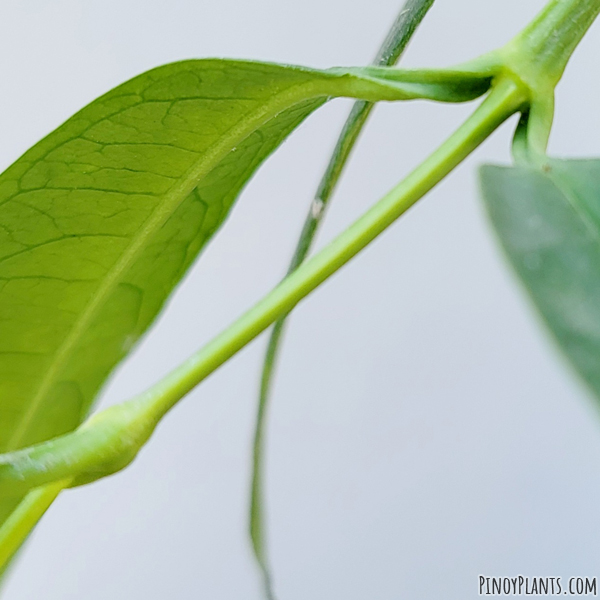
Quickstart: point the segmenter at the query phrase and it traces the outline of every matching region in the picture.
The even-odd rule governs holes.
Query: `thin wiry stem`
[[[270,600],[274,598],[266,549],[263,494],[265,429],[266,418],[277,357],[279,352],[287,316],[274,323],[267,346],[261,380],[253,450],[253,467],[250,509],[250,533],[254,554],[263,575],[266,598]],[[352,151],[374,105],[365,101],[357,101],[353,106],[339,137],[332,155],[312,203],[287,273],[292,273],[304,261],[310,250],[323,218],[325,209],[331,198]],[[435,0],[407,0],[391,28],[374,61],[374,65],[389,66],[396,64],[414,33],[426,14],[433,4]]]

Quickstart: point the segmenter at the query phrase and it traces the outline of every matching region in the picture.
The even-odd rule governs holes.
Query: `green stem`
[[[554,91],[575,49],[600,12],[600,0],[551,0],[536,18],[498,53],[504,69],[520,80],[529,90],[529,109],[516,141],[515,150],[519,161],[536,162],[544,161],[554,116]]]
[[[446,176],[510,116],[521,109],[526,98],[523,88],[510,80],[505,79],[492,89],[489,96],[465,123],[437,150],[363,216],[316,255],[302,264],[263,299],[208,344],[137,399],[149,419],[157,421],[191,390],[274,322],[288,313],[305,297],[364,248]]]
[[[267,555],[263,497],[265,429],[266,418],[274,373],[288,314],[274,324],[269,338],[265,355],[261,379],[257,415],[253,445],[253,465],[250,504],[250,536],[255,557],[262,572],[266,595],[269,599],[274,597]],[[318,188],[304,223],[298,243],[287,271],[288,276],[305,260],[312,246],[327,207],[350,155],[375,104],[365,101],[355,102],[340,134],[333,153]],[[384,41],[373,63],[378,66],[391,66],[397,63],[419,25],[433,4],[435,0],[408,0],[402,8]]]
[[[600,12],[600,0],[551,0],[533,21],[508,44],[507,48],[514,48],[520,57],[519,60],[522,64],[529,63],[528,71],[538,79],[542,79],[553,88],[559,81],[575,49]]]
[[[0,570],[6,566],[28,537],[31,531],[61,492],[70,485],[71,479],[59,480],[30,491],[4,523],[0,529]]]

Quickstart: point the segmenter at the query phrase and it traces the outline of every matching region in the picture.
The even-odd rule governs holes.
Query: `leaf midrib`
[[[294,86],[276,95],[268,102],[262,105],[247,117],[243,119],[243,123],[235,125],[210,148],[206,151],[201,159],[163,196],[163,200],[154,210],[139,233],[133,238],[127,249],[104,279],[99,289],[75,323],[55,354],[55,358],[48,368],[27,410],[22,416],[6,446],[5,451],[17,449],[48,391],[54,383],[54,379],[68,360],[76,345],[123,274],[134,263],[147,240],[160,228],[198,184],[236,145],[240,143],[254,131],[285,110],[300,102],[321,96],[327,96],[332,90],[313,81]],[[325,84],[332,82],[324,80]]]

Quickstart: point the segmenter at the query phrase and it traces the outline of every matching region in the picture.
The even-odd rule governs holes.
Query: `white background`
[[[476,165],[486,161],[508,162],[512,121],[403,219],[299,307],[291,324],[277,381],[269,434],[268,483],[269,539],[279,600],[463,599],[477,596],[477,575],[597,575],[600,558],[600,414],[541,330],[518,284],[506,268],[486,223],[477,196]],[[252,427],[264,335],[196,390],[167,419],[133,466],[119,475],[85,488],[64,493],[37,530],[6,587],[7,600],[259,599],[260,590],[245,531]],[[400,0],[357,1],[339,0],[169,0],[3,0],[0,6],[0,163],[4,166],[82,106],[121,81],[159,64],[185,58],[212,56],[245,57],[323,67],[368,63],[399,8]],[[165,314],[107,388],[102,404],[121,401],[151,384],[214,335],[271,288],[283,274],[309,202],[350,102],[334,101],[305,123],[252,181],[230,219],[175,294]],[[322,245],[381,196],[458,125],[473,107],[412,103],[379,106],[361,141],[333,204],[320,239]],[[405,66],[441,66],[463,61],[503,44],[541,8],[544,0],[438,0],[407,54]],[[551,149],[557,155],[600,155],[599,65],[600,30],[597,25],[579,49],[558,92],[558,109]]]

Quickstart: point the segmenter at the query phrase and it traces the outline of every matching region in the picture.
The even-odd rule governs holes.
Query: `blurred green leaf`
[[[486,206],[492,222],[507,255],[540,313],[565,355],[596,395],[600,398],[600,160],[550,160],[542,168],[484,166],[481,171],[482,188]]]

